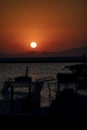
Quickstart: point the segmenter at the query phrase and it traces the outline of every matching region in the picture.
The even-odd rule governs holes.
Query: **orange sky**
[[[9,52],[13,53],[31,51],[33,50],[28,46],[31,41],[35,41],[38,42],[38,47],[34,50],[37,51],[57,51],[74,47],[78,47],[80,46],[87,45],[87,4],[86,0],[4,0],[0,1],[0,52]]]

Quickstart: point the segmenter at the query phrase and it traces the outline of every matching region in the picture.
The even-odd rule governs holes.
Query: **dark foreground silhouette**
[[[1,121],[0,122],[4,127],[4,124],[9,125],[7,126],[11,127],[10,124],[12,124],[12,127],[27,128],[32,128],[36,127],[41,129],[44,128],[44,129],[49,128],[56,128],[63,127],[65,128],[80,127],[84,128],[87,127],[86,123],[87,121],[87,96],[83,95],[81,95],[78,91],[78,89],[82,89],[86,90],[87,88],[87,73],[85,73],[86,67],[83,66],[83,71],[81,68],[81,71],[74,71],[74,72],[70,74],[64,73],[66,74],[60,73],[57,75],[58,85],[58,89],[57,93],[58,93],[55,99],[55,101],[54,99],[49,107],[40,108],[40,101],[38,104],[37,101],[33,99],[36,97],[32,98],[34,93],[32,93],[29,88],[29,92],[27,96],[19,99],[14,99],[13,101],[13,92],[12,85],[14,86],[15,84],[14,80],[13,82],[10,82],[11,84],[9,84],[12,90],[11,91],[11,112],[8,116],[4,115],[0,116]],[[38,90],[38,93],[40,99],[40,92],[42,88],[43,84],[43,82],[36,82],[34,83],[29,80],[29,87],[31,86],[30,82],[34,84],[35,86],[35,92]],[[72,83],[72,81],[75,85],[75,87],[73,88],[69,88],[67,84]],[[60,90],[61,86],[61,82],[62,83],[66,86],[62,89],[62,91]],[[16,78],[16,83],[18,83],[20,85],[19,79],[21,78]],[[79,67],[75,66],[74,67],[74,69],[77,69]],[[25,84],[25,79],[22,83],[22,86],[24,82]],[[71,70],[73,67],[70,67]],[[41,89],[38,89],[39,87]],[[5,109],[6,111],[6,108]]]

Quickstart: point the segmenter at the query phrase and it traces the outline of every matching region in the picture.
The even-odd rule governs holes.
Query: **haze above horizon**
[[[52,52],[61,51],[66,49],[75,48],[83,46],[87,46],[87,1],[83,0],[33,0],[2,0],[4,1],[0,1],[0,18],[1,16],[0,25],[0,53],[15,53],[13,54],[28,52],[34,51],[39,52]],[[34,49],[29,46],[30,41],[35,41],[38,43],[36,48]]]
[[[42,58],[45,57],[74,57],[72,56],[76,57],[81,56],[82,57],[83,56],[87,56],[87,47],[85,46],[84,46],[77,48],[67,49],[62,51],[50,52],[35,52],[37,51],[26,52],[22,53],[24,52],[20,53],[13,54],[7,53],[0,53],[0,58],[29,58],[34,57],[32,58],[39,57],[37,58],[42,57]]]

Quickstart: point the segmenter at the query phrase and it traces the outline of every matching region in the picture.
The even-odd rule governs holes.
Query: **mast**
[[[26,69],[25,77],[28,77],[28,74],[29,66],[27,66]]]

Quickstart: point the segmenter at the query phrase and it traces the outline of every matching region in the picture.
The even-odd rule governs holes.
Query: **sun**
[[[30,45],[31,48],[36,48],[37,46],[37,42],[31,42]]]

